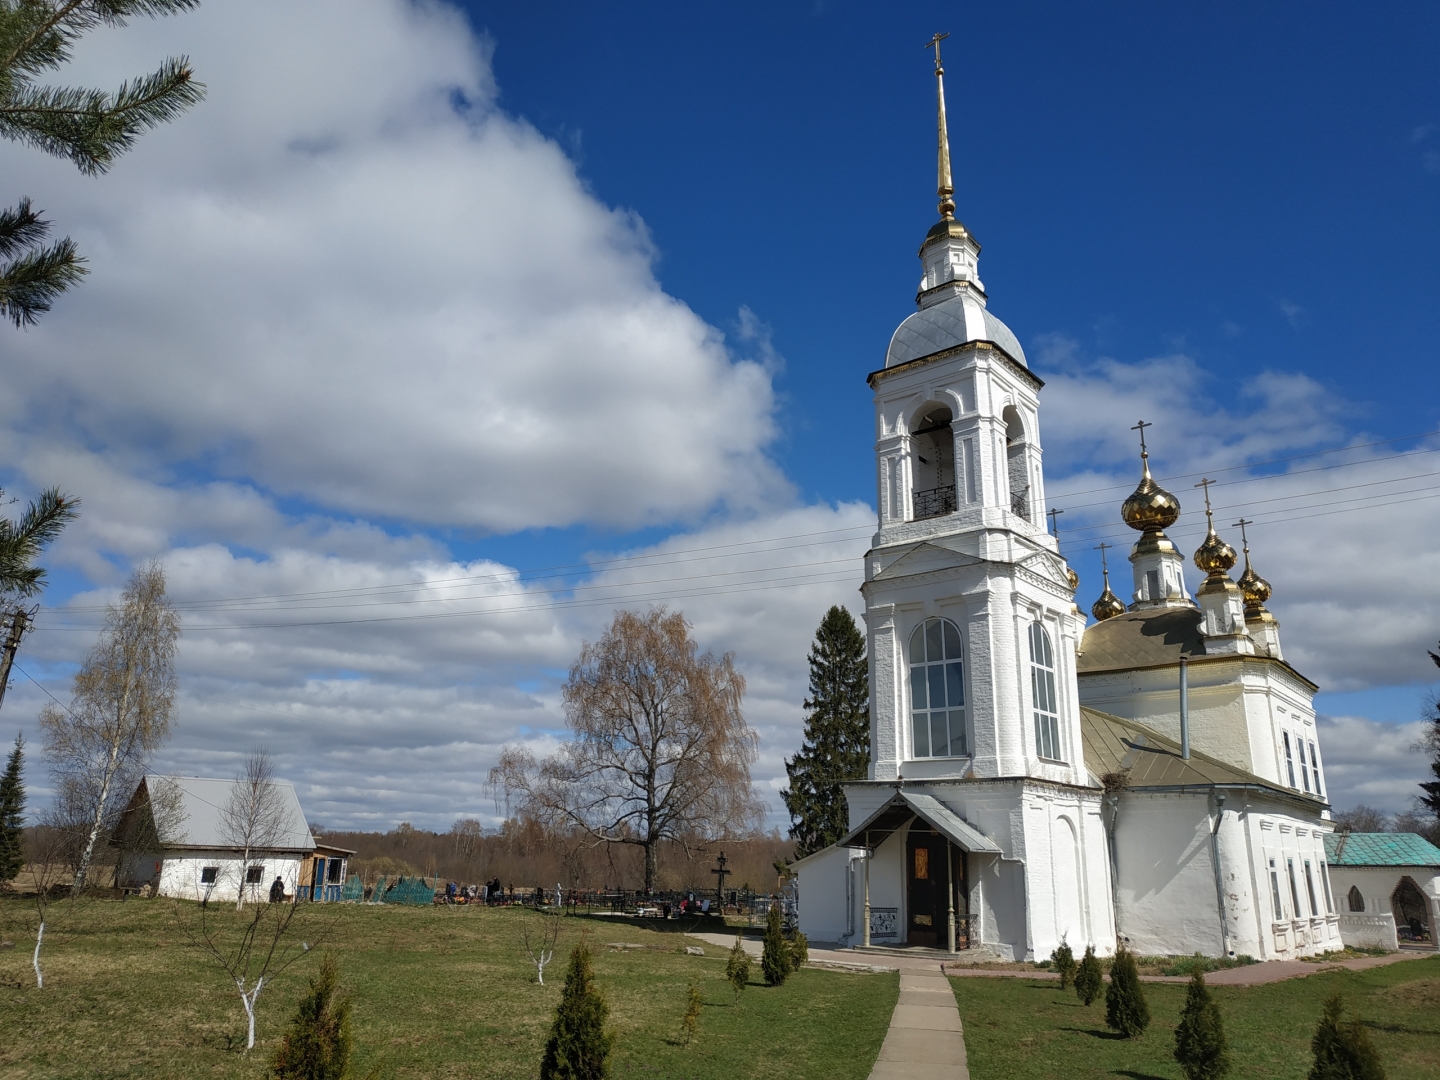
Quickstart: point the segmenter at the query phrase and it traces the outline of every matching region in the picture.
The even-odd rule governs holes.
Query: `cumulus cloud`
[[[106,85],[162,55],[187,52],[209,88],[208,100],[172,125],[148,135],[111,175],[95,180],[22,147],[0,146],[0,158],[13,189],[34,192],[91,259],[92,276],[36,330],[10,339],[6,360],[8,442],[58,429],[79,443],[125,447],[134,464],[241,481],[336,512],[496,531],[587,522],[629,528],[692,518],[718,505],[752,509],[786,493],[786,483],[767,457],[774,401],[766,364],[732,357],[720,333],[660,288],[651,269],[656,252],[642,221],[593,197],[560,147],[497,106],[486,46],[449,5],[383,0],[295,4],[254,0],[94,35],[80,51],[72,77]]]
[[[1332,806],[1341,811],[1362,803],[1392,813],[1411,810],[1420,782],[1429,778],[1424,755],[1411,749],[1423,733],[1424,723],[1419,721],[1406,724],[1385,723],[1358,716],[1321,716],[1316,719],[1322,738],[1324,771]]]

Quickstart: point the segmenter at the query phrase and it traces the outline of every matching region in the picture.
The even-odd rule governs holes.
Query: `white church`
[[[871,683],[871,761],[868,778],[845,785],[851,830],[839,843],[796,863],[801,929],[816,941],[981,950],[1004,959],[1043,959],[1062,941],[1109,955],[1121,940],[1140,953],[1293,958],[1341,948],[1341,921],[1324,842],[1330,831],[1323,762],[1312,703],[1317,686],[1283,660],[1277,620],[1264,607],[1271,588],[1251,568],[1247,544],[1240,580],[1229,577],[1238,555],[1213,526],[1193,557],[1204,581],[1190,594],[1183,555],[1163,532],[1180,517],[1180,502],[1151,478],[1141,425],[1141,480],[1120,514],[1139,535],[1130,554],[1134,589],[1127,605],[1106,584],[1089,624],[1076,605],[1077,580],[1046,528],[1037,378],[1014,334],[990,312],[978,271],[979,243],[955,216],[939,59],[939,221],[923,239],[917,309],[895,331],[882,367],[867,378],[874,393],[879,522],[865,565],[864,595]]]

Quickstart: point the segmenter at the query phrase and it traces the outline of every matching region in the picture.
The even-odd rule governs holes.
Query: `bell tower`
[[[1044,383],[1029,369],[1018,339],[991,311],[978,271],[980,243],[956,215],[938,37],[936,51],[939,221],[928,230],[919,250],[922,274],[914,312],[894,331],[883,366],[868,377],[875,403],[878,529],[867,557],[864,588],[872,673],[872,776],[876,780],[1037,776],[1065,783],[1084,783],[1074,652],[1083,626],[1068,568],[1046,528],[1038,395]]]

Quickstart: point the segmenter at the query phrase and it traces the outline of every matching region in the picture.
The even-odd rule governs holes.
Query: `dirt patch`
[[[1393,1001],[1409,1006],[1440,1011],[1440,978],[1431,978],[1402,983],[1378,991],[1375,997]]]

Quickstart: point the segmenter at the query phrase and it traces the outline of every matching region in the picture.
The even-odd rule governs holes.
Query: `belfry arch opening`
[[[951,410],[943,404],[923,409],[912,430],[913,486],[913,519],[918,520],[954,513],[957,507],[955,457]]]
[[[1027,521],[1031,521],[1030,449],[1023,422],[1017,409],[1012,404],[1003,410],[1002,417],[1006,425],[1007,478],[1011,511]]]

